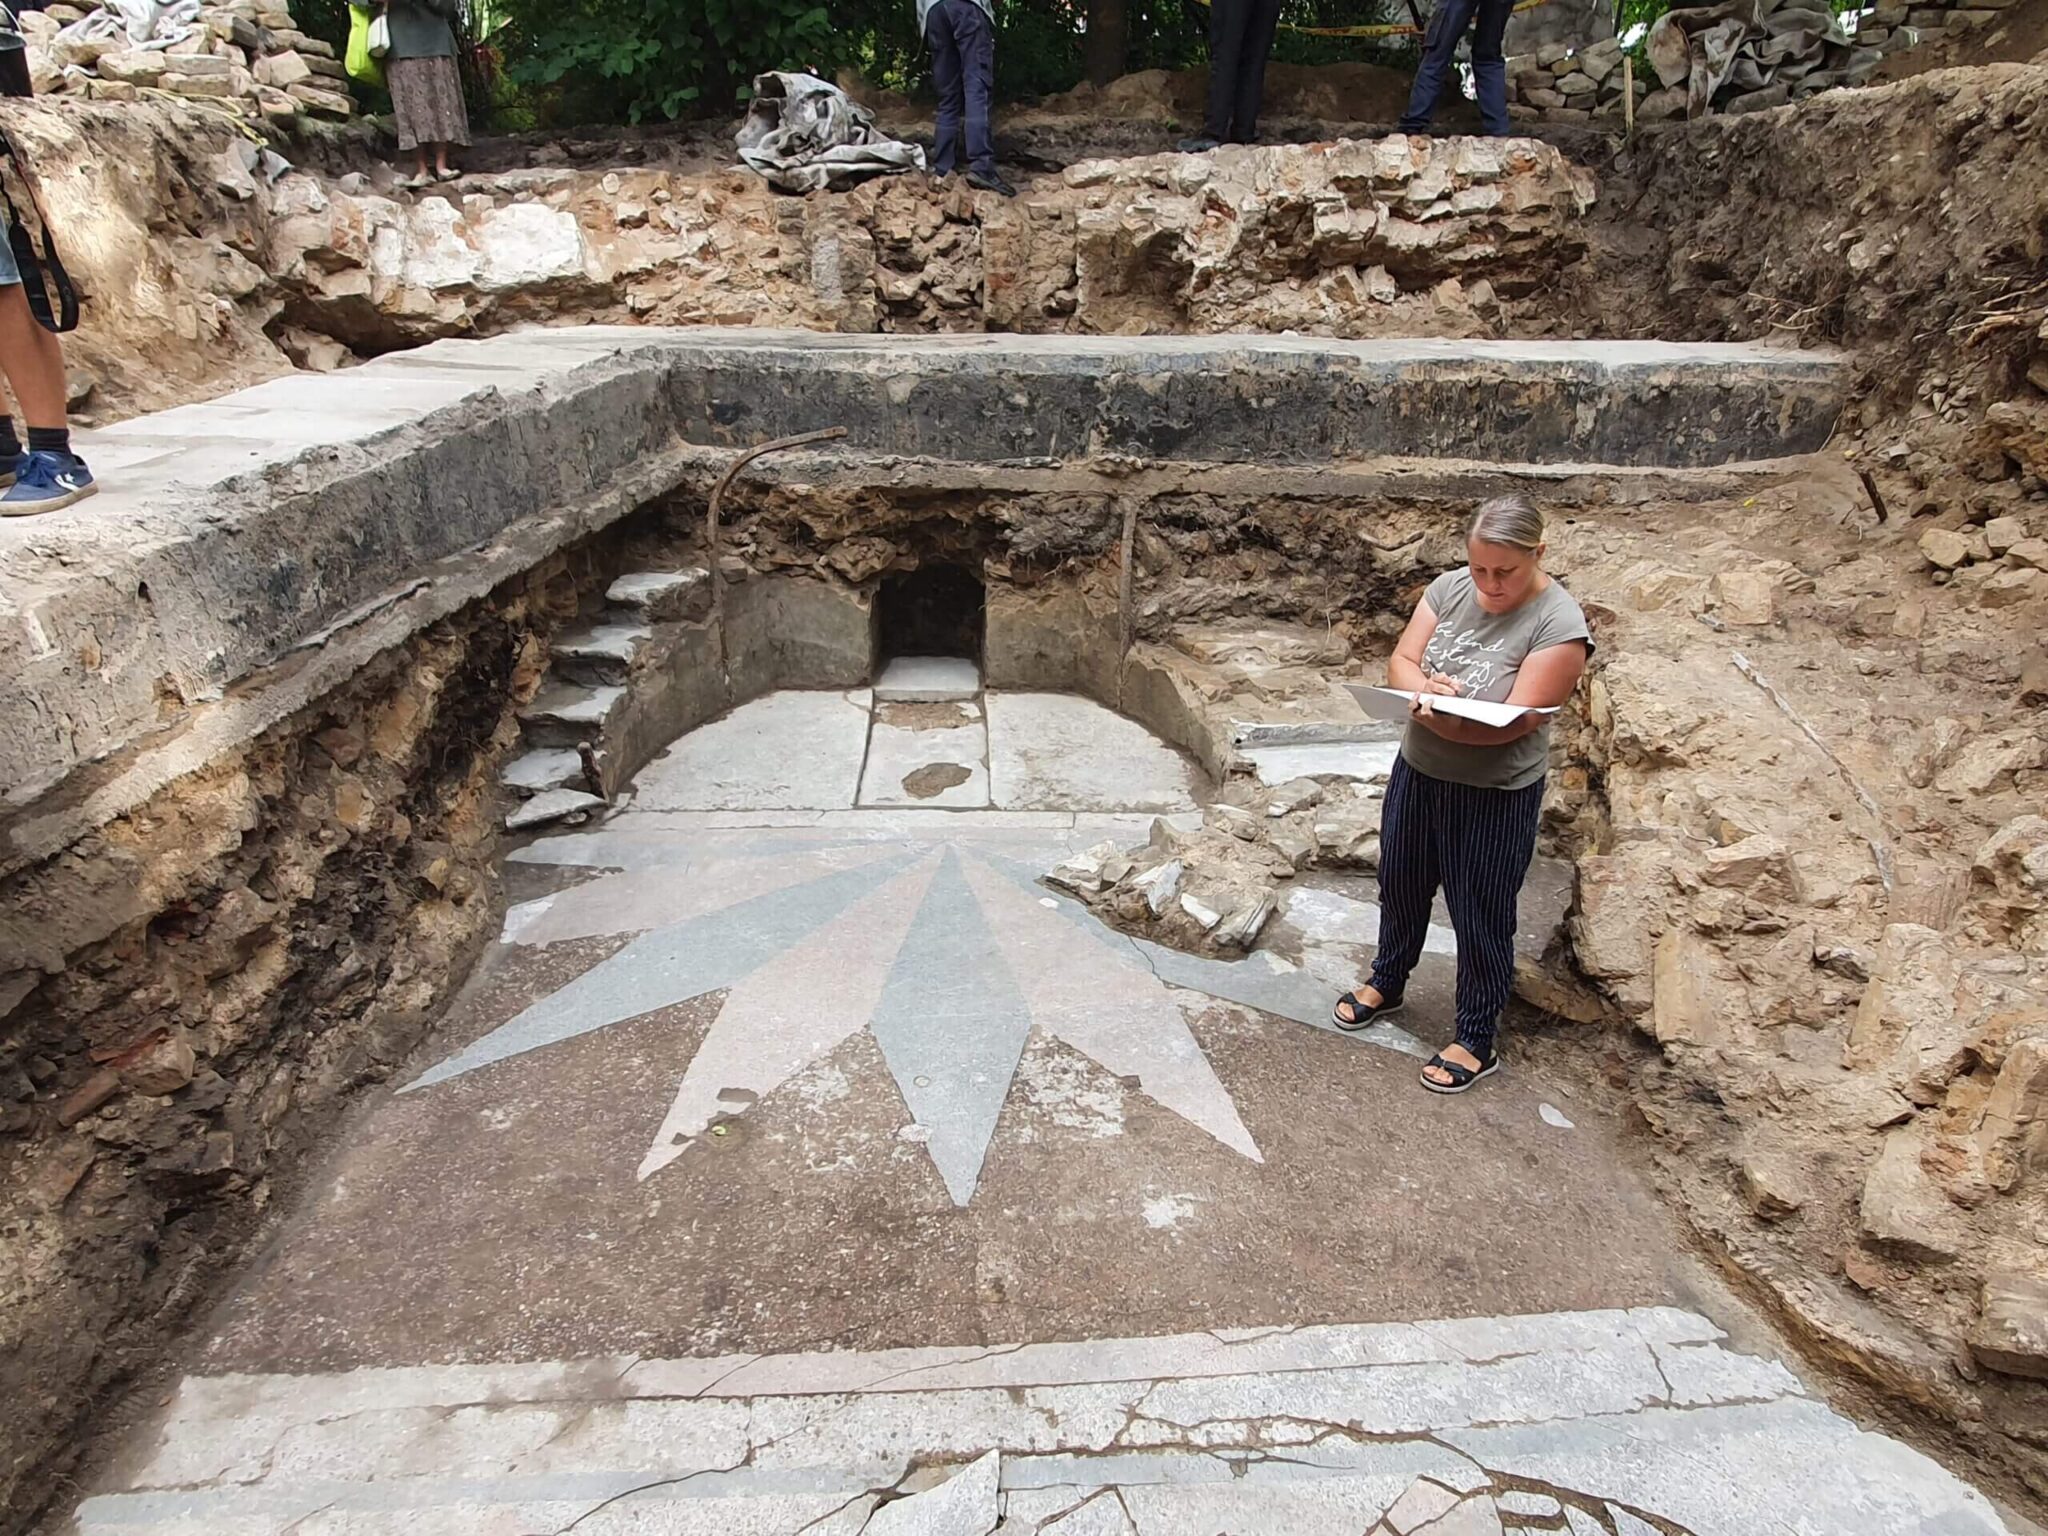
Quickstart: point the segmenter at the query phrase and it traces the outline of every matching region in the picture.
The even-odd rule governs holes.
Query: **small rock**
[[[1962,534],[1953,530],[1937,528],[1929,530],[1921,536],[1919,547],[1926,560],[1938,570],[1954,570],[1969,562],[1972,543]]]
[[[1241,807],[1220,802],[1209,805],[1204,811],[1204,822],[1206,826],[1246,842],[1257,842],[1263,837],[1265,829],[1260,817]]]
[[[1776,581],[1769,573],[1755,570],[1720,571],[1712,579],[1711,585],[1718,615],[1727,623],[1742,625],[1769,625],[1775,617]]]
[[[1114,841],[1105,841],[1072,856],[1055,867],[1045,877],[1048,883],[1085,896],[1098,893],[1112,883],[1105,871],[1110,862],[1122,857],[1122,851]]]
[[[1294,826],[1275,827],[1268,835],[1267,841],[1273,850],[1285,858],[1293,869],[1298,871],[1308,866],[1316,858],[1316,844],[1312,836],[1306,831]]]
[[[1707,885],[1748,891],[1765,900],[1796,900],[1798,896],[1798,877],[1786,845],[1773,836],[1758,834],[1708,852],[1701,878]]]
[[[112,1069],[100,1068],[88,1076],[82,1084],[57,1105],[56,1116],[59,1125],[68,1128],[98,1110],[122,1091],[122,1082]]]
[[[2007,823],[1979,849],[1973,860],[1973,874],[1979,882],[1989,885],[2008,904],[2022,909],[2037,910],[2048,904],[2048,817],[2026,814]]]
[[[1195,922],[1205,933],[1213,929],[1222,919],[1222,914],[1209,907],[1192,895],[1184,893],[1179,896],[1178,903],[1182,912]]]
[[[1910,1126],[1891,1132],[1867,1175],[1859,1203],[1860,1230],[1866,1242],[1924,1262],[1945,1263],[1958,1258],[1968,1239],[1958,1212],[1920,1165],[1919,1142]]]
[[[1993,555],[2003,557],[2015,546],[2028,537],[2025,525],[2016,517],[2006,515],[1990,519],[1983,527],[1984,536]]]
[[[1270,791],[1265,802],[1268,817],[1279,818],[1319,805],[1323,797],[1322,786],[1312,779],[1302,778],[1288,781]]]
[[[1984,1279],[1980,1303],[1980,1315],[1967,1340],[1972,1357],[1985,1368],[2005,1374],[2039,1379],[2048,1377],[2048,1279],[2015,1271],[1992,1271]]]
[[[1173,859],[1137,874],[1131,881],[1132,886],[1143,898],[1149,912],[1156,917],[1164,913],[1179,895],[1185,866],[1179,859]]]
[[[1214,926],[1210,933],[1210,941],[1218,948],[1249,949],[1277,908],[1277,901],[1272,890],[1266,890],[1249,900],[1241,903]]]
[[[1760,1154],[1749,1154],[1739,1160],[1737,1170],[1738,1187],[1745,1203],[1759,1218],[1768,1222],[1780,1221],[1796,1212],[1804,1202],[1796,1173],[1789,1166]]]
[[[151,1096],[167,1095],[179,1091],[192,1081],[197,1067],[197,1057],[191,1046],[179,1036],[167,1035],[147,1044],[131,1057],[125,1057],[117,1063],[116,1069],[121,1081],[131,1092]]]
[[[1997,571],[1986,580],[1976,593],[1976,606],[1989,610],[2002,609],[2041,599],[2048,599],[2048,572],[2028,567],[2016,567]]]

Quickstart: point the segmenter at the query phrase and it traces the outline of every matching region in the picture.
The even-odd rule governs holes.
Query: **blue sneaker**
[[[17,464],[13,485],[0,499],[0,515],[11,516],[29,515],[67,507],[96,493],[97,487],[84,459],[72,454],[33,452],[25,455]]]
[[[21,469],[25,466],[28,455],[24,449],[10,455],[0,456],[0,489],[8,488],[15,484]]]

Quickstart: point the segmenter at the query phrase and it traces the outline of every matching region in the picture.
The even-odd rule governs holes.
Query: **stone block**
[[[1721,1039],[1724,1027],[1715,1003],[1722,984],[1714,974],[1712,948],[1689,931],[1673,928],[1660,938],[1653,954],[1651,1025],[1659,1044],[1713,1045]]]
[[[224,56],[209,54],[173,55],[166,60],[166,70],[189,79],[226,79],[231,74],[233,67],[232,61]]]
[[[279,90],[287,90],[292,86],[312,79],[313,71],[303,56],[295,51],[285,51],[258,59],[253,67],[253,73],[260,84]]]
[[[856,589],[810,577],[756,577],[727,587],[724,605],[725,639],[734,703],[777,689],[858,687],[870,682],[874,656],[872,599]]]
[[[1945,1263],[1960,1257],[1968,1238],[1959,1212],[1920,1165],[1920,1141],[1910,1126],[1891,1132],[1867,1175],[1859,1203],[1859,1229],[1866,1243],[1924,1262]]]
[[[302,82],[289,87],[289,94],[316,115],[338,120],[350,118],[356,109],[351,97],[315,87]]]
[[[2048,1039],[2028,1038],[2015,1043],[2008,1051],[1985,1103],[1977,1135],[1978,1156],[1988,1184],[2003,1193],[2011,1192],[2048,1157]]]
[[[1725,570],[1715,574],[1711,583],[1717,613],[1724,622],[1739,625],[1769,625],[1775,617],[1776,580],[1770,573],[1756,570]]]
[[[1851,1027],[1845,1053],[1845,1064],[1852,1069],[1867,1070],[1892,1061],[1910,1034],[1944,1027],[1956,1015],[1961,974],[1959,960],[1942,934],[1921,925],[1894,923],[1886,929],[1877,960],[1877,970],[1864,993]]]
[[[1121,665],[1121,637],[1114,599],[1107,594],[1095,595],[1073,582],[1048,581],[1027,589],[1004,583],[990,587],[985,600],[984,664],[989,688],[1025,691],[1078,692],[1115,706]]]
[[[102,79],[141,85],[154,85],[161,80],[167,68],[164,56],[159,52],[151,50],[135,50],[103,55],[96,68]]]
[[[176,73],[166,73],[159,83],[160,87],[175,94],[191,98],[233,99],[237,94],[233,80],[224,75],[217,77],[197,77]]]
[[[2003,1374],[2039,1379],[2048,1378],[2048,1281],[2038,1275],[2001,1269],[1985,1275],[1980,1300],[1979,1318],[1967,1338],[1971,1355],[1980,1365]]]

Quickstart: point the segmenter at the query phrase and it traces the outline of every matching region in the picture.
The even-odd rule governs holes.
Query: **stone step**
[[[586,686],[624,686],[629,680],[634,662],[655,637],[651,625],[630,618],[624,621],[604,620],[584,628],[558,635],[552,646],[551,674],[563,681]]]
[[[956,657],[900,656],[888,661],[874,685],[874,697],[877,702],[944,702],[973,700],[981,693],[982,685],[980,669],[974,661]]]
[[[501,774],[501,781],[514,795],[524,798],[563,788],[586,788],[581,755],[572,748],[535,748],[508,762]]]
[[[580,819],[607,809],[607,802],[583,789],[557,788],[544,791],[521,802],[508,813],[504,823],[508,831],[531,830],[565,820]]]
[[[77,1511],[80,1536],[270,1536],[322,1530],[361,1536],[467,1536],[480,1531],[871,1536],[916,1532],[1078,1536],[1084,1533],[1486,1531],[1790,1531],[1831,1536],[1909,1529],[2006,1536],[1989,1502],[1922,1455],[1835,1415],[1778,1362],[1735,1352],[1707,1319],[1672,1307],[1439,1322],[1286,1326],[1085,1342],[687,1359],[617,1358],[187,1378],[169,1403],[151,1454]]]
[[[644,622],[696,621],[709,614],[711,594],[710,572],[702,567],[677,570],[635,572],[619,576],[606,591],[608,604]]]
[[[618,686],[588,687],[550,680],[519,714],[523,736],[531,748],[573,748],[585,741],[601,746],[608,730],[628,700],[628,689]]]

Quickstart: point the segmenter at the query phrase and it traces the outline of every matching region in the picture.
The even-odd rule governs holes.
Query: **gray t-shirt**
[[[1422,669],[1426,675],[1445,674],[1461,683],[1463,697],[1504,703],[1515,685],[1522,661],[1533,652],[1575,640],[1585,642],[1589,656],[1594,647],[1583,611],[1561,584],[1552,579],[1545,589],[1506,614],[1490,614],[1479,605],[1469,567],[1438,576],[1424,595],[1438,623],[1424,651]],[[1481,788],[1520,789],[1541,779],[1547,770],[1551,728],[1547,720],[1541,728],[1506,745],[1480,746],[1449,742],[1416,723],[1408,726],[1401,753],[1412,769],[1433,778]]]

